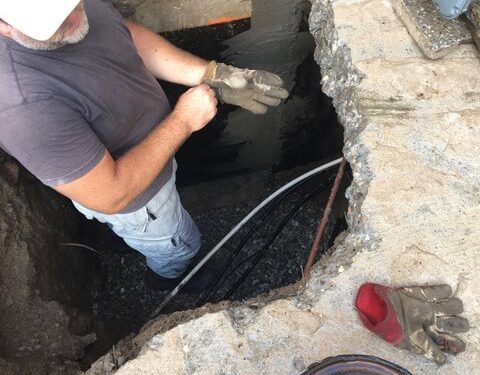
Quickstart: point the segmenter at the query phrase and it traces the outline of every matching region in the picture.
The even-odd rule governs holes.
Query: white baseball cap
[[[77,6],[81,0],[0,0],[0,18],[14,28],[32,38],[41,41],[45,41],[52,37],[69,15]]]

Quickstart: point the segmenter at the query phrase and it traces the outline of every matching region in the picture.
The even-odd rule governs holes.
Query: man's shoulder
[[[19,86],[17,74],[13,62],[11,52],[9,48],[9,44],[4,39],[0,39],[0,83],[1,81],[0,90],[0,112],[2,112],[25,103],[25,99]]]

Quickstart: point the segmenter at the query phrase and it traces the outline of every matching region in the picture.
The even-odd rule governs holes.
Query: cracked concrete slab
[[[145,327],[140,340],[133,340],[126,355],[129,360],[117,374],[298,374],[306,366],[329,356],[357,353],[377,356],[398,364],[415,374],[457,375],[476,374],[480,365],[480,271],[480,72],[477,48],[470,44],[460,46],[445,58],[434,61],[426,60],[387,0],[315,0],[309,25],[318,45],[316,56],[323,74],[322,88],[331,97],[346,131],[345,153],[353,169],[354,180],[347,193],[350,200],[348,232],[337,241],[334,251],[317,264],[310,281],[293,296],[267,301],[205,308],[194,318],[166,331],[160,329],[162,319]],[[425,358],[393,348],[363,328],[354,309],[354,297],[359,286],[366,280],[394,286],[448,283],[465,303],[465,317],[473,328],[463,336],[467,344],[467,351],[455,357],[449,356],[448,363],[440,368]],[[103,373],[94,365],[89,374]],[[111,361],[111,355],[102,359],[97,365]]]
[[[407,28],[414,39],[427,57],[431,59],[437,59],[444,56],[461,44],[471,42],[472,38],[464,19],[461,17],[453,19],[445,19],[438,11],[432,0],[394,0],[393,2],[396,12]]]

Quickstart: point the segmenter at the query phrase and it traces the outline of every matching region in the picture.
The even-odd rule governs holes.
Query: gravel
[[[95,228],[92,231],[98,239],[96,248],[105,255],[101,259],[100,277],[93,289],[93,306],[98,342],[89,349],[85,362],[98,357],[120,339],[140,329],[168,293],[150,290],[145,284],[144,277],[146,269],[144,258],[141,254],[129,249],[127,245],[107,229],[89,221],[88,225]],[[330,190],[329,186],[323,193],[318,194],[304,204],[292,218],[281,232],[249,275],[233,294],[231,299],[241,300],[253,297],[279,287],[292,284],[300,279],[324,207]],[[272,235],[294,206],[322,184],[320,177],[309,182],[282,202],[262,223],[260,220],[262,212],[250,224],[246,226],[215,255],[208,264],[219,274],[224,270],[226,275],[208,298],[206,302],[220,302],[253,263],[253,258],[247,261],[245,259],[257,253],[268,242],[272,240]],[[199,256],[204,255],[216,244],[262,200],[259,199],[201,211],[192,210],[192,216],[203,234],[203,245]],[[196,296],[181,293],[167,306],[164,313],[197,308],[208,293]],[[338,230],[334,228],[342,220],[331,220],[327,232],[327,237],[322,246],[320,254],[327,250]],[[226,264],[234,250],[252,226],[256,226],[256,231],[242,249],[238,250],[232,264]],[[272,183],[266,190],[271,193],[283,184],[279,182],[286,177],[278,178],[272,175]],[[216,185],[213,180],[210,187],[215,191]]]

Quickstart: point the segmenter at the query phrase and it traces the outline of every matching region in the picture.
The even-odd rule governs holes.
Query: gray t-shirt
[[[130,34],[118,12],[107,2],[100,0],[85,0],[85,7],[90,25],[89,35],[81,42],[52,51],[38,51],[25,48],[5,37],[0,37],[0,147],[20,162],[45,185],[54,186],[71,182],[86,174],[99,163],[107,149],[115,159],[143,140],[171,111],[167,98],[155,78],[146,68],[136,50]],[[140,208],[148,202],[171,176],[173,172],[173,165],[171,161],[150,187],[122,212],[131,212]]]

